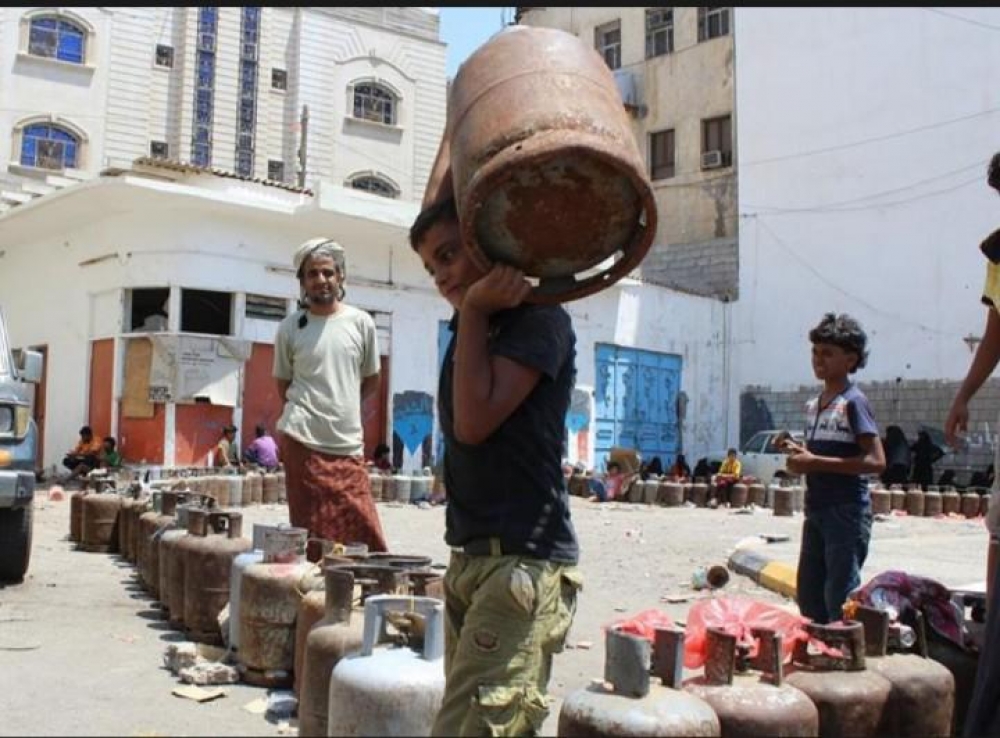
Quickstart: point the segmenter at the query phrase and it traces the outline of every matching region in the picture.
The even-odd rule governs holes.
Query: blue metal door
[[[595,350],[596,378],[595,401],[595,469],[603,469],[610,449],[615,446],[633,448],[639,451],[644,462],[658,455],[665,469],[670,466],[679,450],[677,399],[680,386],[682,361],[680,356],[606,344],[597,344]]]

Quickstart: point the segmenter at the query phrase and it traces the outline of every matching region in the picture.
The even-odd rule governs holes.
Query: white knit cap
[[[331,239],[324,237],[316,237],[305,242],[298,247],[293,257],[293,265],[297,272],[301,269],[303,263],[314,254],[322,254],[332,258],[342,271],[346,271],[346,253],[342,246]]]

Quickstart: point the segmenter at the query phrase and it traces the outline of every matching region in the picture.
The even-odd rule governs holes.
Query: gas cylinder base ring
[[[239,664],[237,670],[242,681],[253,686],[276,689],[291,687],[294,680],[291,672],[284,670],[272,670],[262,671]]]
[[[75,549],[83,552],[102,553],[111,553],[111,545],[102,545],[77,543]]]

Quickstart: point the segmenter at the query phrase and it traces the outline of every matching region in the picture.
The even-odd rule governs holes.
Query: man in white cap
[[[282,450],[291,525],[308,529],[311,537],[342,543],[364,543],[373,551],[388,550],[373,498],[363,456],[362,400],[378,389],[380,364],[374,320],[368,313],[344,303],[346,264],[344,248],[328,238],[314,238],[301,245],[293,258],[302,293],[302,309],[283,319],[276,336],[273,374],[285,406],[276,426],[282,435]],[[316,562],[323,555],[317,543],[311,543],[306,556]]]

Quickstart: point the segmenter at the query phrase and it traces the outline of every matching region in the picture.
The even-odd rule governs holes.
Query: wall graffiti
[[[411,470],[431,465],[431,453],[433,425],[433,397],[425,392],[407,391],[393,395],[393,467]]]

